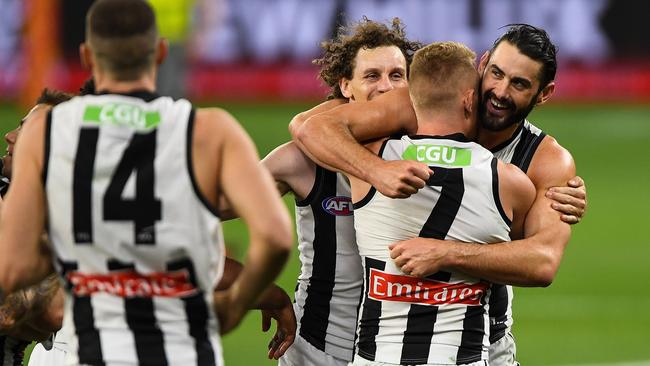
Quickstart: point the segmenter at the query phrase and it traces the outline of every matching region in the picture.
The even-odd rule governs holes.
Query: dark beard
[[[511,101],[507,101],[511,110],[514,109],[514,113],[507,117],[502,121],[495,119],[488,115],[488,113],[486,105],[494,94],[491,92],[486,92],[481,101],[479,111],[479,120],[481,127],[487,130],[495,132],[502,131],[515,124],[520,123],[527,117],[534,107],[538,95],[535,95],[527,106],[521,109],[516,109],[516,106]]]

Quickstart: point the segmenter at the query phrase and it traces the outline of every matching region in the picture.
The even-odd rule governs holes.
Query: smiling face
[[[352,75],[352,79],[343,78],[340,82],[340,87],[344,96],[352,101],[368,101],[385,92],[401,87],[407,87],[406,60],[403,54],[399,48],[395,46],[383,46],[371,49],[360,48],[354,60],[354,67]]]
[[[481,89],[481,98],[479,119],[483,128],[493,131],[501,131],[524,120],[534,107],[546,100],[546,94],[555,86],[552,82],[540,92],[540,78],[542,64],[524,55],[514,45],[504,40],[492,52],[486,62],[482,62],[479,70],[482,76]]]
[[[15,144],[19,135],[21,129],[23,125],[33,113],[48,106],[45,104],[38,104],[29,111],[29,112],[21,121],[18,127],[6,133],[4,137],[7,144],[6,152],[5,156],[2,157],[3,163],[2,175],[8,178],[11,178],[12,168],[12,160],[14,149]]]

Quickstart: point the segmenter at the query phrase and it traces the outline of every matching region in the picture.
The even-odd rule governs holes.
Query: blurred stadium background
[[[545,28],[559,47],[559,68],[556,93],[549,104],[535,110],[530,119],[556,138],[573,153],[580,175],[586,180],[589,194],[589,210],[583,222],[575,227],[573,236],[557,278],[550,288],[516,289],[515,332],[518,342],[518,356],[523,365],[650,365],[650,265],[650,240],[643,227],[648,226],[650,199],[650,43],[646,27],[650,2],[624,0],[194,0],[153,1],[158,8],[161,30],[174,45],[170,71],[163,72],[166,93],[185,96],[205,106],[223,106],[237,117],[253,137],[262,156],[290,138],[285,126],[293,115],[324,99],[327,90],[316,77],[317,70],[309,61],[319,54],[318,42],[332,35],[337,25],[359,19],[364,15],[374,20],[387,20],[398,15],[406,24],[409,37],[426,42],[437,40],[463,41],[479,54],[488,49],[507,23],[525,22]],[[0,131],[12,130],[44,86],[75,92],[88,75],[77,61],[78,44],[83,41],[84,15],[92,0],[0,0]],[[270,335],[261,333],[260,313],[252,312],[237,330],[223,339],[227,365],[271,365],[264,355]],[[244,254],[247,241],[243,224],[236,222],[225,224],[226,238],[235,257]],[[279,283],[291,294],[299,268],[296,250]],[[285,200],[292,211],[292,200]]]

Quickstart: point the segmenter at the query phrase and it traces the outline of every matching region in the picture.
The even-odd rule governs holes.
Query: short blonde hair
[[[445,108],[453,104],[457,97],[466,90],[478,87],[478,73],[475,67],[476,54],[466,46],[457,42],[437,42],[428,45],[417,51],[410,66],[410,74],[409,89],[414,108]]]

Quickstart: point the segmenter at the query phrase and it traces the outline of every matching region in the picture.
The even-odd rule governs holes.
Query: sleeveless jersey
[[[490,295],[490,283],[459,273],[439,272],[423,279],[405,275],[390,257],[388,246],[394,242],[416,237],[424,237],[483,243],[509,241],[510,221],[503,211],[498,194],[497,161],[490,152],[475,143],[467,141],[462,134],[441,137],[417,136],[386,140],[379,155],[386,160],[408,159],[424,162],[433,168],[434,172],[423,189],[406,199],[390,199],[372,189],[366,197],[354,206],[357,240],[365,271],[364,292],[358,329],[358,355],[369,360],[395,364],[462,364],[488,360],[489,323],[487,302]]]
[[[137,92],[127,95],[91,95],[74,98],[53,108],[47,119],[43,176],[46,190],[48,213],[48,229],[56,260],[55,264],[66,284],[64,327],[72,332],[66,364],[121,365],[151,364],[162,365],[217,365],[223,363],[217,322],[213,309],[212,292],[223,272],[224,252],[220,221],[198,189],[192,168],[191,147],[194,114],[190,102],[181,99],[177,101],[145,92]]]
[[[330,355],[348,361],[352,361],[356,320],[362,286],[362,267],[356,244],[349,180],[343,175],[317,166],[315,183],[311,191],[304,200],[296,202],[296,221],[301,267],[295,293],[295,310],[298,323],[298,334],[316,348]]]
[[[523,172],[527,173],[528,168],[533,157],[540,143],[546,135],[543,131],[525,120],[520,126],[510,139],[499,145],[491,150],[496,158],[504,162],[518,166]],[[510,285],[495,284],[492,288],[492,293],[490,299],[490,320],[491,324],[490,333],[490,343],[494,343],[510,332],[513,324],[512,311],[512,307],[513,291]]]

